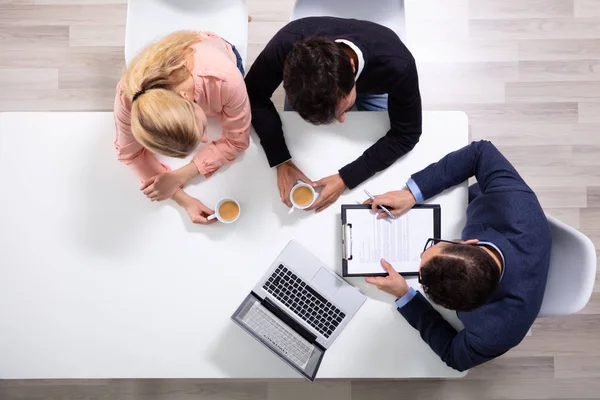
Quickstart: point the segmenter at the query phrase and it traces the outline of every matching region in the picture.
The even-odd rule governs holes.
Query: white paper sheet
[[[397,219],[383,219],[377,220],[375,213],[370,210],[360,209],[346,209],[346,222],[352,225],[351,232],[352,241],[351,248],[352,260],[348,261],[347,274],[360,274],[381,273],[385,272],[379,263],[382,258],[386,259],[398,272],[417,272],[419,266],[421,253],[428,238],[434,237],[434,208],[417,208],[411,210]]]

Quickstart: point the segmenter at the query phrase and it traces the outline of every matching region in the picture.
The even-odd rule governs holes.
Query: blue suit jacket
[[[420,293],[398,310],[448,366],[461,371],[466,370],[501,355],[521,342],[537,316],[541,306],[548,272],[551,244],[551,232],[546,218],[536,196],[505,157],[489,141],[478,141],[454,152],[412,176],[423,197],[427,199],[474,176],[479,183],[470,187],[467,214],[467,222],[462,232],[462,240],[477,239],[495,244],[503,253],[505,261],[503,277],[496,291],[488,303],[471,312],[457,312],[465,328],[458,332],[438,313]]]

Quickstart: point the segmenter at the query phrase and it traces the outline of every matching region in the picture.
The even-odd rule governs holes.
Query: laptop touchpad
[[[311,282],[313,284],[328,294],[333,297],[338,290],[343,286],[343,282],[336,277],[333,273],[324,268],[322,266],[314,277]]]

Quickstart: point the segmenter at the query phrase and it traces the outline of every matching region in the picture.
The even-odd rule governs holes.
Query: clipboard
[[[428,238],[439,238],[441,234],[441,208],[439,204],[422,204],[416,205],[406,213],[396,219],[377,219],[370,205],[342,205],[341,217],[342,221],[342,277],[387,276],[380,265],[380,258],[386,258],[402,276],[418,276],[418,271],[422,249]]]

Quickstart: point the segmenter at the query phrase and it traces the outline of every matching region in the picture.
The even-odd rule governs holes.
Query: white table
[[[230,315],[288,241],[294,238],[313,251],[322,261],[341,272],[341,237],[340,204],[363,201],[362,187],[376,193],[402,187],[410,174],[467,143],[467,116],[457,112],[424,113],[424,135],[414,150],[392,167],[350,192],[321,214],[297,212],[290,216],[279,199],[274,170],[270,169],[254,134],[250,149],[237,161],[207,180],[190,185],[187,190],[212,207],[220,197],[232,196],[240,201],[243,215],[234,225],[194,226],[180,209],[170,203],[153,204],[139,192],[137,179],[117,160],[113,150],[114,126],[112,113],[0,113],[0,181],[3,186],[0,207],[0,378],[286,378],[299,376],[230,321]],[[394,308],[393,299],[357,278],[349,280],[370,298],[326,354],[318,378],[460,377],[464,375],[445,366]],[[352,160],[388,129],[387,113],[349,113],[344,124],[317,127],[306,124],[294,113],[282,113],[287,141],[298,165],[314,180],[336,172],[337,168]],[[464,223],[467,192],[465,183],[431,200],[442,205],[442,238],[457,238]],[[217,137],[221,131],[214,120],[208,134]],[[454,313],[444,312],[453,325],[460,326]]]

